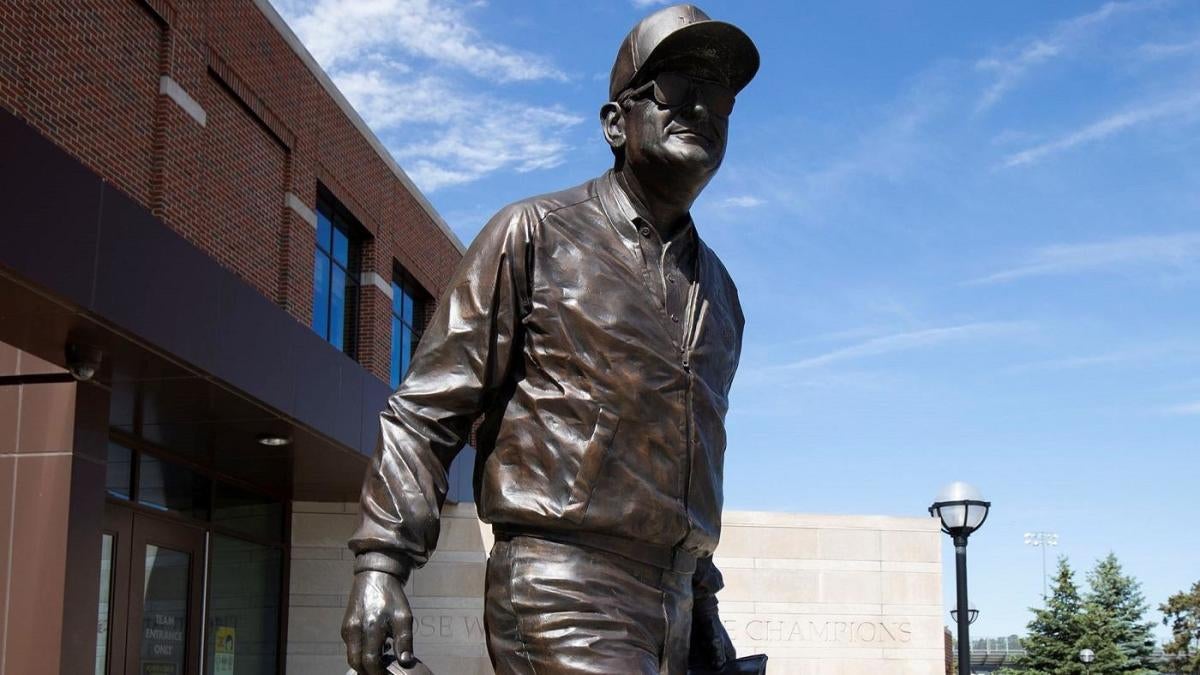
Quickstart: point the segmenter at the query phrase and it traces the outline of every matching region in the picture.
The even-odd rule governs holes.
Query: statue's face
[[[711,82],[675,73],[665,73],[672,88],[648,86],[624,108],[625,161],[635,173],[646,170],[658,173],[665,171],[677,175],[679,180],[708,180],[718,169],[725,154],[732,95],[729,95],[728,106],[720,105],[720,91]]]

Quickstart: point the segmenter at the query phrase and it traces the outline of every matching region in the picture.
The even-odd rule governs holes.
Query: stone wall
[[[470,675],[492,672],[487,658],[483,634],[483,590],[486,553],[492,547],[490,527],[478,522],[474,504],[450,504],[444,509],[438,549],[428,565],[414,573],[406,588],[414,613],[414,628],[419,656],[440,675]],[[345,544],[358,523],[357,503],[294,502],[293,512],[287,659],[288,675],[327,675],[347,672],[345,650],[340,637],[340,625],[352,579],[353,556]]]
[[[722,617],[741,654],[768,652],[773,675],[932,675],[944,672],[943,626],[941,600],[941,552],[938,526],[933,519],[868,516],[823,516],[752,512],[726,512],[716,561],[727,582],[721,596]]]
[[[869,516],[822,516],[753,512],[726,512],[718,562],[727,583],[721,595],[722,615],[740,653],[769,653],[772,675],[936,675],[944,672],[943,620],[941,602],[941,551],[937,523],[931,519]],[[485,553],[491,546],[490,528],[477,520],[473,503],[447,506],[438,550],[428,566],[416,572],[407,587],[414,612],[417,653],[436,673],[455,675],[491,674],[484,645],[482,610]],[[294,505],[288,657],[288,675],[325,675],[346,671],[339,627],[351,579],[352,559],[344,544],[357,523],[356,504],[298,503]]]

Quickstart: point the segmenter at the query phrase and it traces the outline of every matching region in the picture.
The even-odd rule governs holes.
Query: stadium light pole
[[[1048,547],[1056,547],[1058,544],[1058,534],[1053,532],[1037,532],[1027,532],[1024,536],[1024,544],[1041,548],[1042,556],[1043,586],[1043,605],[1045,606],[1048,601],[1046,551]]]
[[[955,547],[956,557],[956,576],[957,596],[956,617],[958,637],[958,672],[962,675],[967,675],[971,672],[969,635],[970,613],[967,585],[966,550],[968,537],[982,526],[988,515],[991,503],[983,500],[977,489],[962,481],[952,483],[943,488],[936,500],[929,508],[930,515],[940,519],[943,532],[951,536]]]

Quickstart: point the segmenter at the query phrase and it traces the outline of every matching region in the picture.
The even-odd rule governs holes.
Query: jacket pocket
[[[619,417],[608,409],[601,408],[598,413],[596,425],[581,458],[578,472],[573,482],[567,502],[562,514],[563,518],[576,523],[582,522],[595,487],[596,481],[607,457],[619,422]]]

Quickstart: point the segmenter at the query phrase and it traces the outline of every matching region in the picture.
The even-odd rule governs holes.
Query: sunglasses
[[[650,92],[651,97],[660,105],[670,108],[676,108],[696,100],[702,101],[712,114],[727,118],[731,114],[735,100],[735,93],[728,87],[716,82],[698,79],[672,72],[664,72],[656,75],[652,80],[641,86],[628,92],[628,98],[634,98]]]

